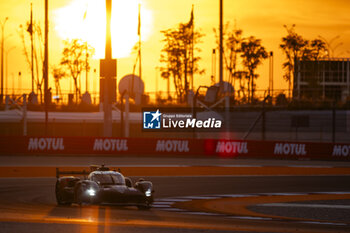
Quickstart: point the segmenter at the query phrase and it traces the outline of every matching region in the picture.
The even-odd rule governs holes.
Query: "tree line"
[[[67,78],[71,77],[73,79],[74,87],[75,102],[79,103],[81,95],[81,82],[80,78],[82,73],[90,71],[90,60],[95,50],[86,42],[79,39],[73,39],[71,40],[63,40],[64,46],[60,63],[50,67],[50,70],[54,79],[55,89],[56,95],[61,96],[60,82],[63,78]],[[34,67],[34,81],[37,93],[40,93],[41,103],[43,98],[43,72],[44,50],[44,44],[42,32],[39,22],[32,22],[28,21],[25,26],[20,24],[19,31],[19,35],[20,35],[23,47],[23,52],[30,70]],[[28,41],[33,37],[33,60],[31,54]]]
[[[179,101],[184,103],[193,87],[193,79],[201,77],[206,71],[198,65],[201,58],[200,54],[201,50],[199,46],[204,36],[200,29],[195,29],[194,25],[193,10],[190,19],[187,23],[180,23],[175,27],[160,31],[163,35],[163,47],[161,51],[160,60],[162,64],[161,70],[161,77],[172,82],[175,88],[176,96]],[[238,29],[226,22],[223,34],[224,41],[223,48],[224,67],[227,74],[226,82],[233,87],[236,93],[235,95],[242,103],[253,103],[257,101],[255,94],[256,90],[256,83],[259,76],[257,69],[268,56],[268,52],[262,43],[262,40],[251,35],[245,36],[242,29]],[[64,46],[60,63],[51,67],[51,72],[54,78],[55,83],[56,95],[60,93],[60,79],[68,77],[72,78],[74,84],[75,100],[77,104],[80,101],[81,91],[80,77],[83,72],[89,72],[90,68],[90,59],[94,51],[92,47],[82,40],[76,39],[64,41]],[[302,60],[317,60],[325,57],[329,57],[330,52],[330,48],[324,40],[319,38],[311,40],[306,39],[296,32],[294,24],[290,27],[284,25],[287,34],[281,39],[280,49],[284,52],[285,60],[283,64],[284,73],[283,77],[288,83],[290,91],[294,73],[295,61]],[[44,45],[40,26],[37,22],[32,23],[28,22],[25,26],[21,26],[19,31],[23,46],[23,51],[30,69],[34,68],[35,84],[38,92],[42,95],[43,81],[42,75],[43,51]],[[32,60],[28,48],[28,36],[33,36],[35,41],[34,46],[34,60]],[[218,29],[213,29],[217,46],[219,46],[218,34]]]
[[[322,58],[329,57],[329,48],[324,40],[316,38],[317,39],[308,40],[304,38],[299,34],[295,30],[295,23],[290,27],[284,25],[285,30],[286,28],[287,35],[282,38],[282,42],[279,47],[281,48],[285,56],[285,61],[282,65],[285,73],[284,73],[283,77],[288,83],[288,90],[290,94],[291,92],[292,81],[295,77],[295,71],[296,62],[301,61],[316,61]],[[317,85],[317,81],[316,77],[309,79],[309,85],[313,86]],[[318,75],[315,73],[313,73],[313,76]]]
[[[227,23],[224,28],[223,33],[223,57],[224,67],[227,74],[226,82],[234,87],[235,95],[238,100],[243,103],[253,103],[257,101],[255,96],[256,88],[256,80],[260,77],[256,70],[269,55],[266,49],[262,44],[262,40],[253,36],[243,36],[243,30],[232,27]],[[172,28],[162,31],[164,38],[160,61],[163,65],[161,69],[161,76],[165,79],[173,79],[177,100],[184,101],[190,89],[188,83],[188,75],[199,74],[198,78],[204,73],[204,69],[199,69],[199,61],[202,59],[197,54],[201,51],[198,45],[204,35],[198,29],[193,32],[193,22],[185,24],[181,23],[175,28]],[[294,73],[295,61],[318,60],[325,57],[329,57],[330,49],[324,39],[318,38],[310,40],[306,39],[295,31],[295,24],[290,27],[284,25],[287,35],[281,38],[281,42],[279,46],[285,57],[285,61],[283,67],[284,72],[283,77],[288,83],[290,93]],[[214,28],[214,33],[218,51],[219,43],[218,30]],[[189,49],[192,45],[192,52],[196,55],[189,56]]]

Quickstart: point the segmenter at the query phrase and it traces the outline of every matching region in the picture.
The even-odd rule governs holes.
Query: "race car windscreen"
[[[125,185],[125,181],[124,177],[120,174],[94,174],[92,180],[100,184],[104,185],[108,184],[111,185]]]

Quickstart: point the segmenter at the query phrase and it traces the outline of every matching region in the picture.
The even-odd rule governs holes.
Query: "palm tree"
[[[317,39],[313,39],[310,44],[312,52],[311,51],[311,55],[312,59],[316,60],[316,61],[320,59],[321,58],[326,57],[328,54],[328,52],[326,44],[323,40]]]
[[[236,82],[236,76],[235,74],[237,70],[238,58],[237,58],[240,52],[240,47],[243,40],[242,36],[243,32],[241,29],[237,29],[235,25],[232,29],[230,26],[229,22],[227,22],[224,29],[223,34],[224,42],[225,40],[223,52],[224,60],[226,68],[229,73],[229,77],[228,82],[235,86]],[[218,33],[216,28],[213,29],[215,35],[216,41],[218,47],[217,47],[219,50],[219,33]]]
[[[286,28],[287,32],[287,36],[283,37],[282,40],[282,44],[280,44],[280,48],[282,49],[286,56],[286,61],[287,62],[283,63],[283,67],[285,70],[284,79],[288,82],[289,88],[289,96],[290,98],[291,85],[292,75],[294,70],[294,66],[295,66],[294,62],[301,59],[301,58],[305,58],[306,54],[307,54],[305,49],[309,42],[306,40],[301,36],[295,32],[295,24],[293,24],[292,27],[288,28],[285,24],[284,27]],[[294,80],[294,76],[293,74],[293,78]]]
[[[54,67],[52,70],[53,75],[54,79],[56,92],[56,96],[61,96],[60,81],[62,78],[66,77],[67,74],[65,72],[62,68],[63,67]],[[59,100],[60,99],[57,99],[57,103]]]
[[[192,31],[192,27],[190,23],[186,24],[180,23],[177,28],[171,28],[160,32],[163,34],[164,38],[161,42],[164,42],[164,46],[161,52],[160,62],[164,64],[164,67],[159,68],[162,73],[162,77],[166,79],[173,78],[174,85],[177,97],[181,101],[185,100],[188,94],[190,87],[188,74],[192,75],[197,73],[200,74],[204,73],[204,70],[199,69],[199,61],[201,57],[193,55],[193,51],[198,53],[201,51],[196,45],[201,42],[200,39],[203,35],[198,31]]]
[[[78,81],[82,72],[85,70],[87,73],[90,69],[89,61],[85,57],[91,57],[91,54],[94,52],[92,47],[81,41],[77,39],[74,39],[70,41],[65,41],[65,46],[62,53],[63,56],[60,64],[66,67],[70,73],[70,74],[74,81],[75,90],[76,98],[76,102],[77,104],[79,99],[80,93],[80,88],[78,84]]]
[[[258,78],[259,75],[255,73],[255,71],[258,65],[262,63],[262,60],[267,58],[268,54],[266,50],[261,44],[261,40],[256,38],[252,36],[250,36],[250,37],[242,41],[240,50],[242,54],[240,55],[243,59],[243,65],[247,68],[248,72],[248,101],[252,102],[254,95],[255,88],[254,79]]]
[[[287,31],[287,36],[283,37],[280,46],[286,56],[286,60],[283,64],[283,68],[285,69],[285,73],[283,77],[288,81],[289,87],[289,97],[290,99],[292,76],[294,81],[295,66],[295,62],[301,61],[308,61],[310,60],[317,61],[321,58],[327,56],[328,49],[326,44],[324,40],[319,39],[315,39],[311,41],[305,39],[300,35],[295,32],[295,26],[293,23],[292,27],[288,28],[285,24],[284,26]],[[314,64],[310,71],[312,78],[308,81],[311,89],[317,89],[318,84],[317,75],[318,77],[317,70],[314,69],[318,64]]]

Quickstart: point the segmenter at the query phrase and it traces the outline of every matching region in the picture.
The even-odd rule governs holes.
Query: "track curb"
[[[307,193],[263,193],[241,194],[210,195],[177,197],[157,199],[155,207],[165,211],[178,212],[195,215],[214,216],[233,219],[264,221],[285,221],[299,223],[324,225],[345,226],[350,226],[350,223],[346,222],[320,220],[314,219],[290,217],[262,213],[251,211],[247,207],[266,203],[299,201],[312,200],[325,200],[350,199],[350,192],[311,192]]]

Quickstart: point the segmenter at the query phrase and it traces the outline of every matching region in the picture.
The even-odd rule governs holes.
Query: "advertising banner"
[[[19,136],[0,136],[0,155],[7,155],[13,154],[28,155],[38,154],[59,155],[106,155],[113,156],[124,155],[147,156],[199,156],[210,157],[233,158],[265,158],[288,159],[312,159],[335,160],[350,160],[350,144],[330,143],[297,142],[263,141],[224,140],[216,139],[186,139],[164,138],[116,138],[94,137],[51,137]]]

